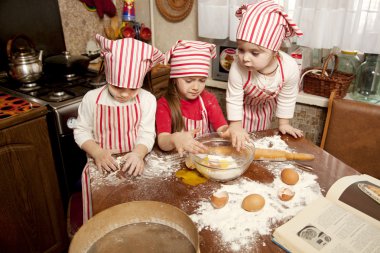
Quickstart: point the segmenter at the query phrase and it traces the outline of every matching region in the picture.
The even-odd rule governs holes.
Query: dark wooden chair
[[[363,174],[367,174],[380,179],[380,105],[376,105],[347,99],[336,99],[334,91],[330,95],[327,115],[321,143],[320,147]]]
[[[144,80],[143,88],[149,91],[158,99],[165,94],[168,84],[170,77],[169,78],[170,70],[170,66],[160,64],[154,67],[153,67],[151,71],[147,74]]]

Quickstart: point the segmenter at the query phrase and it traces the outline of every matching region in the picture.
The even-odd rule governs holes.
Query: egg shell
[[[256,212],[260,210],[264,207],[265,203],[265,200],[261,195],[257,194],[251,194],[247,196],[246,196],[243,201],[242,204],[242,208],[247,211],[252,212]]]
[[[211,203],[214,208],[218,209],[223,207],[227,204],[229,197],[228,193],[224,191],[214,193],[211,197]]]
[[[294,191],[289,188],[285,187],[283,187],[278,190],[278,195],[279,199],[281,199],[283,201],[288,201],[292,199],[294,197],[295,193]]]
[[[189,156],[185,158],[185,164],[188,169],[195,169],[195,166],[191,158]]]
[[[281,180],[286,184],[290,185],[294,185],[298,182],[299,178],[299,174],[293,169],[289,168],[286,168],[281,171]]]

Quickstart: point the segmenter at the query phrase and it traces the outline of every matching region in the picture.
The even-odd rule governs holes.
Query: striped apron
[[[94,122],[95,129],[94,130],[95,142],[99,144],[102,149],[111,150],[112,153],[119,153],[130,152],[133,148],[137,137],[138,129],[141,119],[141,108],[138,94],[136,97],[136,102],[127,105],[119,106],[111,106],[99,104],[99,100],[102,94],[107,87],[105,86],[98,96],[96,102],[96,112]],[[86,164],[82,174],[82,188],[83,210],[83,222],[85,222],[92,217],[91,183],[90,180],[90,166],[96,166],[92,158]]]
[[[196,137],[200,136],[204,134],[212,132],[211,126],[209,124],[208,120],[208,116],[206,108],[205,108],[203,100],[201,96],[199,96],[199,98],[201,105],[202,109],[201,110],[202,119],[198,120],[189,119],[183,116],[184,123],[185,127],[185,131],[190,131],[195,129],[200,128],[200,131],[194,136]]]
[[[284,83],[284,77],[282,63],[279,57],[277,57],[280,69],[281,77],[281,82],[278,87],[274,92],[267,91],[264,87],[263,89],[252,83],[252,74],[251,70],[248,74],[248,79],[243,87],[244,92],[243,113],[243,120],[242,124],[243,128],[250,132],[258,131],[268,129],[270,126],[271,120],[277,104],[277,97]]]

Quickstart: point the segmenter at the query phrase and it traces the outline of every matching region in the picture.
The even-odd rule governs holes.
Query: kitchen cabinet
[[[62,206],[51,148],[46,119],[47,109],[42,106],[24,113],[0,120],[0,204],[0,252],[63,252],[67,247],[66,223]]]

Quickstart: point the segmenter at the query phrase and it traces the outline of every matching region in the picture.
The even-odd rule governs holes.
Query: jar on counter
[[[365,54],[365,60],[359,67],[357,73],[354,91],[352,95],[353,99],[366,102],[375,103],[380,103],[380,58],[378,54]]]
[[[341,50],[341,51],[338,55],[339,62],[337,70],[343,72],[356,75],[357,70],[359,67],[361,63],[356,51],[345,50]],[[353,88],[355,85],[355,78],[351,83],[349,87],[348,92],[352,92]]]

